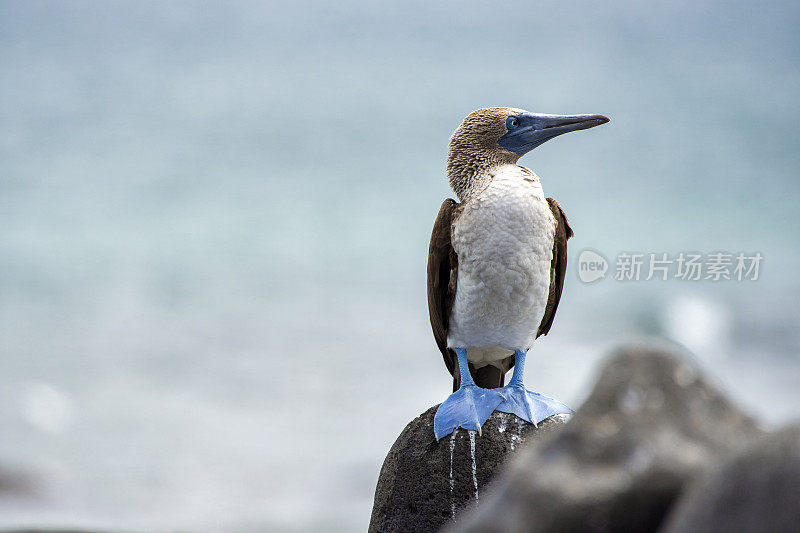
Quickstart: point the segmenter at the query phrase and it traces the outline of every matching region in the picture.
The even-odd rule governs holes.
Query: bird
[[[437,441],[460,427],[478,432],[494,410],[511,413],[534,425],[552,415],[573,413],[565,404],[524,388],[523,373],[526,356],[536,338],[550,332],[563,288],[567,262],[567,240],[574,235],[563,209],[553,198],[545,198],[539,176],[517,162],[523,155],[558,135],[594,127],[610,121],[603,115],[557,115],[533,113],[518,108],[494,107],[472,111],[450,137],[447,165],[448,182],[459,201],[448,198],[442,204],[432,230],[427,267],[427,295],[431,327],[446,366],[453,378],[453,392],[439,407],[434,418],[434,431]],[[515,372],[505,386],[505,375],[513,367]]]

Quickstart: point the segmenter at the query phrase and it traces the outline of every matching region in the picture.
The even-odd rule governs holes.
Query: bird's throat
[[[491,183],[494,169],[502,165],[514,163],[487,153],[474,153],[466,154],[462,152],[451,150],[448,156],[447,173],[449,182],[458,199],[463,202],[482,190]]]

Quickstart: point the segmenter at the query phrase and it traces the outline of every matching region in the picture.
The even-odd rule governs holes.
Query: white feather
[[[453,226],[452,243],[458,257],[457,289],[449,323],[448,346],[453,347],[466,347],[469,361],[479,367],[507,357],[516,349],[526,350],[532,345],[544,314],[549,292],[551,261],[556,223],[537,176],[528,170],[516,165],[505,165],[491,170],[493,176],[487,186],[471,195]]]

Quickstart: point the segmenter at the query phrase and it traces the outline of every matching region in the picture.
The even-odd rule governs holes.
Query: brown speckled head
[[[462,201],[469,187],[481,172],[497,165],[516,163],[521,156],[499,146],[497,141],[507,132],[506,123],[508,117],[524,113],[522,109],[506,107],[493,107],[474,111],[468,115],[454,132],[450,140],[447,169],[451,187]]]
[[[498,152],[498,156],[503,159],[508,158],[513,161],[517,160],[520,156],[502,148],[498,144],[498,140],[507,132],[506,123],[508,117],[526,113],[523,109],[505,107],[493,107],[474,111],[468,115],[454,132],[450,141],[450,152],[464,150],[473,151]]]
[[[493,167],[516,163],[521,156],[552,138],[569,132],[592,128],[610,121],[604,115],[553,115],[529,113],[521,109],[501,107],[476,110],[467,116],[451,137],[448,158],[448,175],[452,188],[462,200],[491,181]]]

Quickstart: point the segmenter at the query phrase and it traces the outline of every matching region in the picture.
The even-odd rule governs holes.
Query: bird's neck
[[[490,183],[497,167],[509,164],[516,164],[516,159],[512,159],[505,155],[482,150],[455,150],[451,149],[448,155],[447,168],[448,179],[452,188],[459,200],[463,202],[486,188]]]

